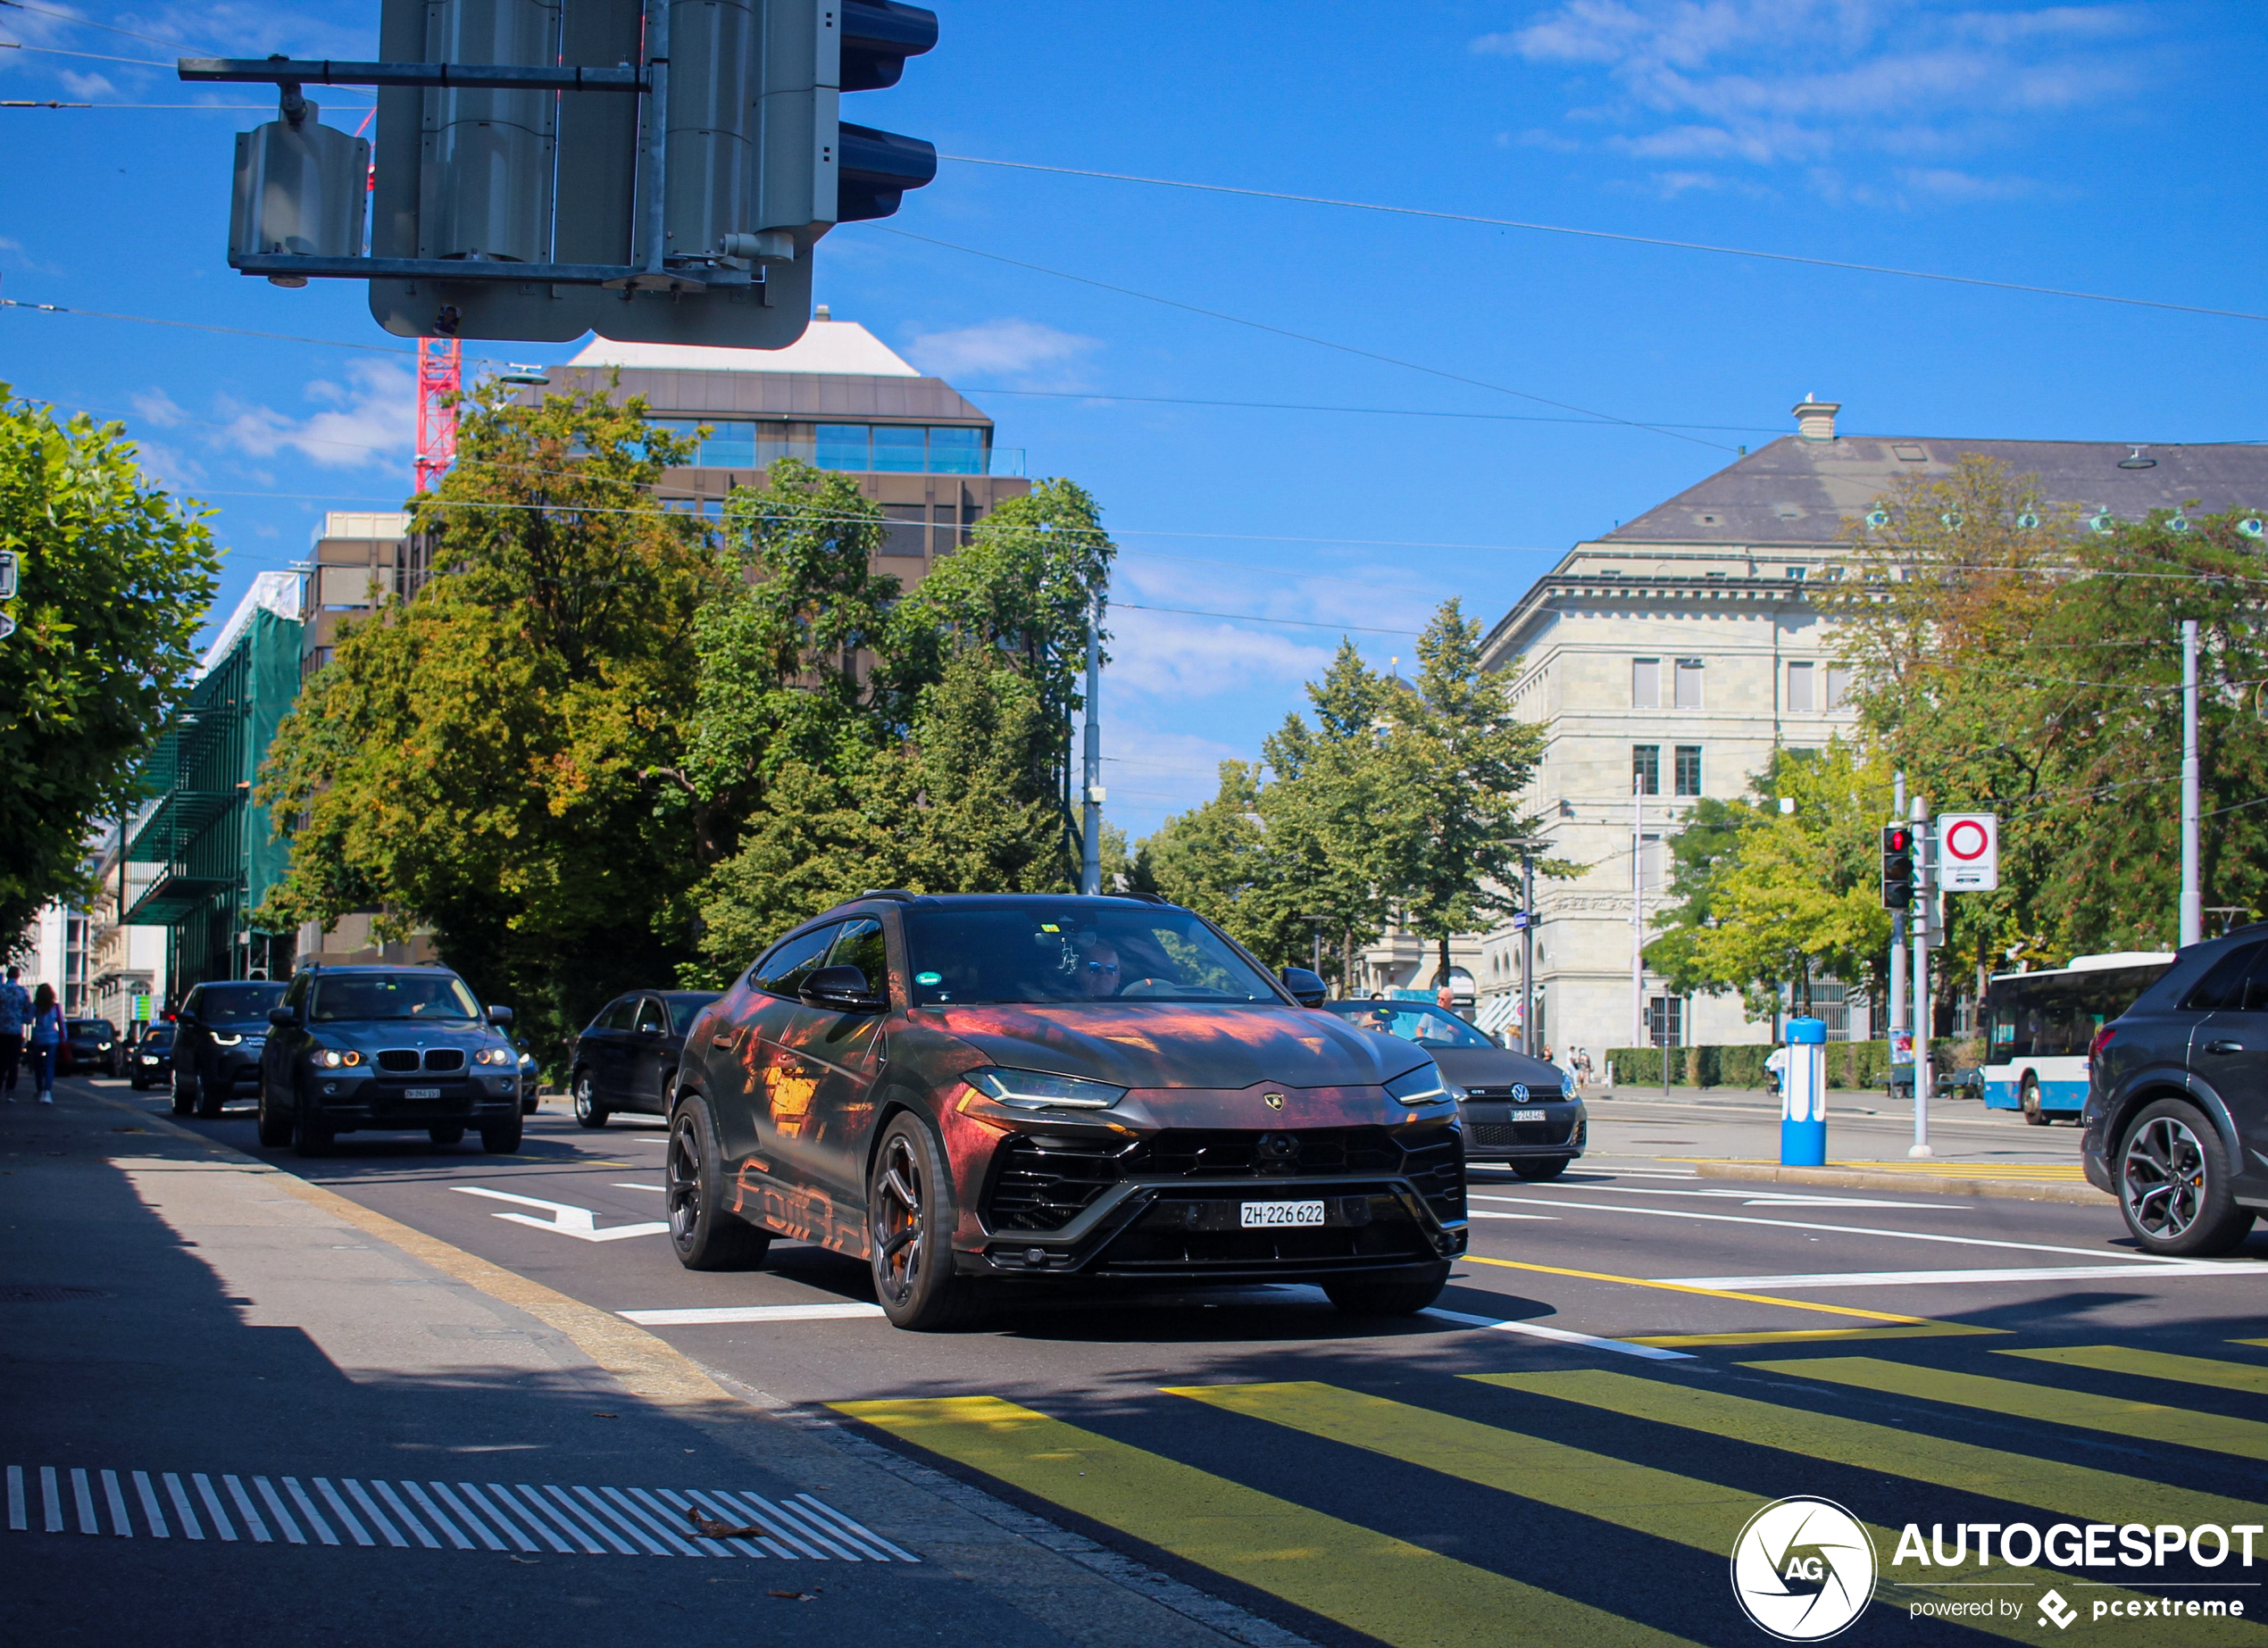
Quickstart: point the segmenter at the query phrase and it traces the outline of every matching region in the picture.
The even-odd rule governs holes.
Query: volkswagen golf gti
[[[775,1236],[817,1244],[869,1263],[881,1307],[899,1328],[940,1329],[968,1319],[988,1285],[1310,1282],[1354,1313],[1410,1314],[1435,1300],[1467,1238],[1463,1140],[1456,1101],[1424,1049],[1311,1009],[1248,953],[1197,913],[1141,896],[927,895],[871,893],[800,926],[776,943],[689,1028],[667,1151],[667,1215],[680,1262],[696,1270],[755,1266]]]

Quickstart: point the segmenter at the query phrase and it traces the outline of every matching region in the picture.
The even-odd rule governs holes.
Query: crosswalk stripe
[[[1762,1370],[2128,1436],[2136,1436],[2139,1420],[2154,1444],[2170,1444],[2255,1460],[2268,1460],[2268,1423],[2070,1389],[1859,1357],[1746,1364]]]
[[[1602,1522],[1721,1556],[1731,1553],[1744,1523],[1767,1501],[1763,1494],[1721,1486],[1518,1432],[1321,1383],[1170,1387],[1171,1394],[1351,1446]],[[1965,1619],[1963,1623],[1998,1635],[2035,1642],[2036,1631],[2026,1619]],[[2038,1568],[1996,1569],[2010,1585],[2069,1583],[2069,1576]],[[1950,1581],[1941,1586],[1905,1580],[1899,1590],[1967,1602],[1969,1586]],[[1869,1524],[1878,1552],[1896,1548],[1897,1532]],[[1878,1597],[1886,1607],[1904,1608],[1913,1596]]]
[[[251,1544],[473,1551],[550,1551],[557,1553],[918,1564],[923,1560],[814,1495],[802,1492],[778,1501],[747,1489],[653,1489],[608,1485],[508,1485],[197,1473],[185,1473],[11,1465],[4,1468],[10,1531],[61,1534],[102,1535],[105,1504],[113,1536],[205,1539]],[[688,1517],[695,1512],[752,1532],[725,1540],[698,1535]]]
[[[1657,1347],[1728,1346],[1771,1344],[1955,1336],[1998,1334],[2008,1330],[1971,1324],[1952,1322],[1929,1322],[1906,1325],[1865,1328],[1770,1330],[1631,1336],[1629,1344]]]
[[[1466,1375],[1477,1382],[1563,1400],[1740,1442],[2040,1509],[2080,1521],[2242,1525],[2258,1515],[2255,1504],[2084,1466],[1910,1432],[1902,1428],[1602,1369],[1574,1372]]]
[[[1627,1619],[1305,1507],[992,1396],[833,1403],[838,1411],[1163,1550],[1399,1648],[1495,1648],[1513,1634],[1563,1644],[1672,1644],[1682,1639]]]
[[[1997,1353],[2047,1362],[2259,1394],[2268,1394],[2268,1365],[2227,1361],[2117,1345],[2097,1345],[2005,1350]]]
[[[1488,1257],[1468,1253],[1463,1261],[1508,1269],[1672,1292],[1896,1324],[1915,1325],[1927,1319],[1919,1317],[1691,1285],[1682,1282],[1587,1270]],[[1650,1212],[1656,1210],[1614,1210]]]

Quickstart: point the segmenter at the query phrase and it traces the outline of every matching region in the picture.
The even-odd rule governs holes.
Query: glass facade
[[[984,429],[968,427],[855,423],[795,424],[776,420],[655,420],[655,427],[698,442],[696,468],[756,470],[784,457],[801,458],[822,469],[854,471],[962,475],[1021,474],[1022,450],[988,447]]]

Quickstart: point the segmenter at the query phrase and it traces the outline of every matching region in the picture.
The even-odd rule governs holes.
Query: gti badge
[[[1281,1111],[1285,1103],[1284,1095],[1279,1092],[1270,1092],[1263,1095],[1263,1101],[1272,1110]]]

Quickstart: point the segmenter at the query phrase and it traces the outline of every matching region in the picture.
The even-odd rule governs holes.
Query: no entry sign
[[[1997,888],[1997,815],[1989,814],[1940,814],[1938,820],[1939,886],[1947,892],[1993,890]]]

